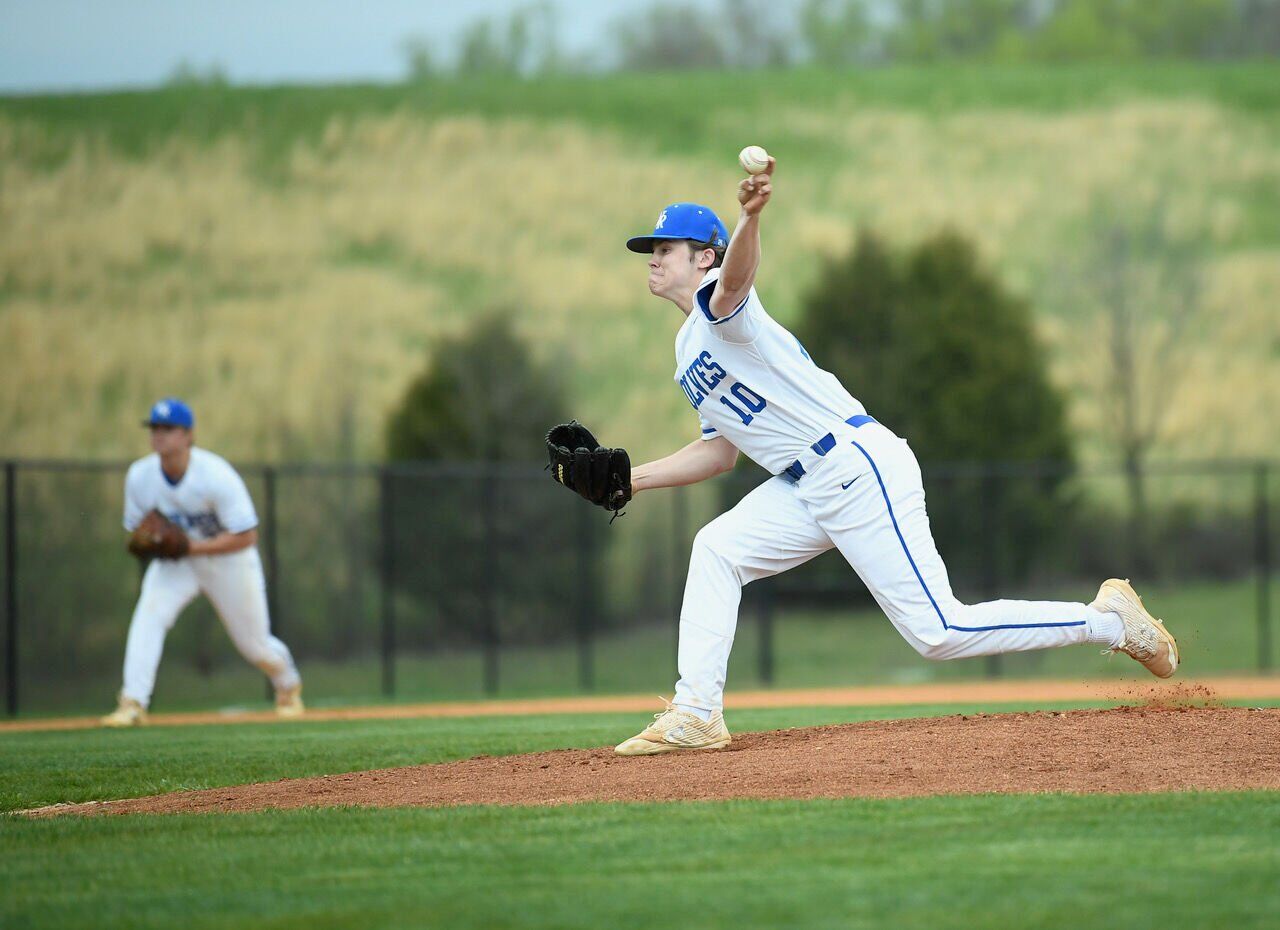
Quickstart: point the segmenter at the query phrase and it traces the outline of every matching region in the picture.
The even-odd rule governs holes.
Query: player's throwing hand
[[[749,216],[758,215],[770,199],[772,191],[771,179],[776,167],[776,159],[771,156],[768,159],[768,166],[762,173],[750,176],[740,182],[738,190],[738,199],[745,214]]]

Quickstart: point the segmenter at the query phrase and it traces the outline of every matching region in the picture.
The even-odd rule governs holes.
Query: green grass
[[[1220,64],[1162,63],[1005,66],[951,64],[833,72],[813,68],[782,72],[639,74],[521,80],[485,78],[394,86],[355,84],[320,87],[190,87],[91,95],[52,95],[0,98],[0,114],[31,119],[70,136],[85,130],[104,136],[119,150],[138,157],[148,155],[165,139],[175,134],[208,141],[248,129],[258,141],[264,165],[277,165],[296,142],[318,140],[332,118],[405,112],[431,117],[460,114],[572,121],[635,134],[666,151],[684,153],[724,148],[722,126],[712,113],[756,113],[800,100],[817,109],[854,100],[859,106],[935,113],[985,109],[1014,109],[1047,112],[1117,104],[1136,99],[1199,99],[1264,116],[1280,113],[1280,83],[1274,62]],[[810,145],[799,151],[800,156],[817,160],[825,154]],[[71,150],[65,143],[49,154],[59,160]]]
[[[0,917],[6,926],[362,928],[388,926],[493,927],[930,927],[1271,927],[1280,904],[1280,797],[1273,793],[1187,794],[1140,796],[976,796],[883,801],[751,802],[369,811],[316,810],[228,816],[139,817],[0,823],[5,848],[23,850],[0,861],[5,891]]]
[[[315,721],[284,725],[222,725],[58,732],[0,733],[0,812],[51,804],[139,796],[252,782],[456,760],[479,755],[506,755],[564,748],[588,748],[614,744],[637,730],[646,719],[643,713],[355,721]],[[914,705],[899,707],[831,707],[731,710],[727,719],[733,731],[742,732],[945,714],[1103,706],[1100,702]]]
[[[0,816],[0,926],[11,927],[505,927],[907,927],[1265,927],[1280,905],[1280,794],[1251,792],[1123,796],[991,796],[869,800],[572,805],[558,808],[328,809],[229,815],[140,816],[37,821]],[[607,744],[638,725],[637,714],[453,720],[363,721],[0,735],[0,808],[8,810],[61,800],[82,800],[496,754]],[[953,706],[900,708],[814,708],[736,712],[731,721],[739,731],[1004,708]]]
[[[840,612],[788,611],[774,617],[774,687],[787,688],[973,680],[989,676],[993,666],[984,658],[932,663],[917,655],[876,608]],[[1256,582],[1248,581],[1141,588],[1150,608],[1168,621],[1182,648],[1185,675],[1194,676],[1254,672],[1257,668]],[[261,676],[236,655],[221,627],[209,615],[200,621],[214,626],[206,632],[217,662],[206,676],[174,658],[162,662],[154,705],[157,711],[266,706]],[[668,692],[675,680],[675,623],[601,635],[593,648],[594,694]],[[483,655],[473,651],[402,655],[395,668],[397,702],[485,698]],[[497,697],[528,697],[579,693],[579,654],[573,644],[501,650]],[[1138,679],[1145,674],[1124,657],[1103,658],[1096,647],[1083,646],[1000,656],[995,669],[1003,678]],[[108,710],[119,684],[116,666],[92,674],[83,667],[72,680],[26,681],[23,685],[23,717],[35,717],[58,713],[101,713]],[[301,661],[308,702],[316,707],[383,702],[380,661],[366,654],[341,662]],[[761,627],[756,609],[749,601],[742,612],[729,671],[729,690],[765,687],[760,665]],[[1093,591],[1065,590],[1009,593],[1068,600],[1092,595]]]
[[[587,748],[616,743],[640,727],[643,713],[476,718],[305,722],[287,725],[236,725],[0,734],[0,810],[14,810],[54,803],[137,796],[258,781],[457,760],[478,755],[504,755],[562,748]],[[1030,708],[1012,705],[923,705],[897,708],[823,708],[732,711],[729,722],[739,732],[985,710]]]

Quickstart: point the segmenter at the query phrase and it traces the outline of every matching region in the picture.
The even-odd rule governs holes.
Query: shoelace
[[[659,699],[664,703],[664,711],[654,714],[655,725],[669,714],[673,714],[683,716],[694,716],[680,710],[672,701],[668,701],[664,696],[659,695]]]
[[[678,712],[675,704],[661,695],[658,696],[664,706],[664,710],[654,714],[654,719],[658,720],[669,713]]]

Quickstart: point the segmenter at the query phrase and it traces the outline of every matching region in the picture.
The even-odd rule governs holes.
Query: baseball
[[[758,175],[768,168],[769,155],[763,147],[756,145],[751,145],[742,149],[739,155],[739,161],[742,167],[751,175]]]

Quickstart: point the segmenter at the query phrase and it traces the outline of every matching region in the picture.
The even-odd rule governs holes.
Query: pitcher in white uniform
[[[178,559],[153,559],[146,570],[126,642],[123,685],[117,709],[101,721],[112,728],[145,724],[165,637],[182,610],[201,592],[210,599],[237,649],[245,659],[263,671],[274,685],[276,712],[290,718],[303,714],[300,676],[287,646],[270,632],[264,572],[256,545],[258,518],[243,479],[224,458],[194,445],[194,417],[189,407],[178,398],[167,398],[154,404],[146,421],[153,453],[133,463],[125,478],[124,530],[132,532],[152,508],[180,526],[190,538],[189,556]]]
[[[723,720],[723,692],[743,585],[796,567],[832,547],[838,548],[905,640],[927,659],[948,659],[1088,643],[1127,653],[1160,678],[1173,675],[1179,661],[1176,643],[1160,621],[1148,614],[1127,580],[1107,579],[1091,603],[1001,600],[966,606],[955,597],[929,528],[920,469],[907,443],[875,420],[832,374],[820,368],[794,336],[769,316],[754,288],[760,258],[759,217],[772,196],[773,159],[764,173],[742,180],[737,193],[742,212],[732,238],[711,209],[694,203],[674,203],[661,212],[652,234],[630,238],[627,248],[649,256],[649,292],[674,303],[685,317],[676,337],[675,379],[699,418],[700,437],[671,455],[632,469],[632,492],[691,484],[732,469],[741,450],[773,475],[730,510],[699,530],[694,540],[680,618],[677,683],[673,702],[644,731],[615,748],[622,755],[724,747],[731,738]]]

